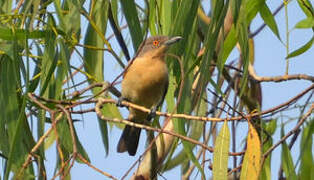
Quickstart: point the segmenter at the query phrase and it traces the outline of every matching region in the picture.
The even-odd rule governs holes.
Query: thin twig
[[[293,137],[292,137],[290,142],[288,146],[289,150],[291,150],[291,149],[295,143],[297,138],[298,138],[299,135],[301,131],[300,128],[298,131],[294,133]],[[305,105],[300,112],[300,115],[298,122],[300,122],[301,121],[303,117],[301,115],[303,115],[306,107]],[[304,104],[309,104],[310,100],[311,100],[314,93],[314,90],[307,99]],[[282,176],[283,170],[282,163],[279,169],[279,176]]]
[[[176,118],[182,118],[191,120],[206,121],[222,122],[226,120],[229,121],[236,121],[248,118],[252,118],[266,114],[270,113],[274,113],[276,111],[281,109],[281,108],[289,106],[292,103],[303,96],[310,91],[314,89],[314,84],[309,87],[297,95],[286,102],[283,103],[267,110],[262,111],[249,114],[241,116],[232,117],[228,118],[215,118],[196,116],[184,114],[175,114],[164,112],[157,111],[155,115]],[[127,107],[131,107],[134,109],[139,110],[143,112],[149,113],[151,110],[145,107],[131,103],[126,101],[122,101],[122,105],[126,106]],[[80,101],[74,101],[72,102],[68,101],[64,101],[66,102],[74,105],[68,106],[66,107],[68,108],[72,108],[79,104],[90,101],[90,97],[88,100]],[[101,98],[101,103],[109,103],[116,104],[117,102],[116,100],[112,99],[107,99]],[[34,94],[29,95],[34,97]],[[106,89],[110,86],[107,86],[107,87],[103,89]],[[97,102],[93,100],[92,100],[93,102]],[[46,109],[48,108],[44,107],[42,107]],[[99,99],[97,100],[99,103]],[[43,98],[40,99],[44,100]]]
[[[99,102],[96,104],[95,109],[96,113],[100,119],[107,121],[115,122],[118,123],[122,123],[131,126],[152,131],[154,131],[171,135],[190,142],[194,144],[196,144],[204,148],[210,152],[213,152],[213,148],[210,147],[191,138],[187,137],[183,135],[178,134],[174,132],[152,127],[145,125],[137,123],[132,122],[127,120],[124,120],[116,118],[110,118],[106,117],[101,114],[101,109],[102,105],[106,102],[106,99],[100,98],[99,97]],[[229,155],[241,155],[245,152],[232,153],[234,152],[229,152]],[[122,104],[124,105],[125,101],[123,101]]]
[[[57,105],[57,107],[61,109],[66,116],[69,126],[72,140],[73,148],[73,156],[69,159],[73,159],[72,162],[69,167],[66,171],[64,175],[62,176],[66,176],[69,172],[73,166],[76,158],[77,156],[77,145],[75,131],[73,124],[73,122],[70,114],[69,111],[62,106],[61,105]]]
[[[277,76],[269,77],[265,76],[265,77],[258,76],[255,72],[255,71],[250,70],[251,69],[249,65],[249,70],[250,75],[255,81],[262,82],[281,82],[291,80],[307,80],[313,82],[314,82],[314,76],[310,76],[305,74],[299,74],[289,75]]]
[[[78,154],[78,158],[84,163],[96,171],[104,175],[105,176],[114,180],[116,180],[118,179],[114,177],[108,173],[105,172],[99,169],[91,164],[80,154]]]
[[[289,137],[298,131],[301,126],[305,121],[312,113],[312,112],[314,109],[314,103],[312,103],[311,107],[308,111],[297,124],[296,126],[283,137],[275,144],[270,148],[263,154],[263,158],[262,162],[264,162],[267,157],[275,148],[281,144]]]
[[[37,142],[35,146],[34,146],[24,162],[21,169],[20,169],[19,173],[17,177],[21,177],[21,176],[23,172],[27,167],[31,161],[31,159],[35,153],[39,148],[40,146],[52,131],[54,129],[54,125],[52,125],[44,134],[44,135],[40,137],[40,138]],[[56,118],[55,123],[57,123],[62,119],[62,115],[60,115]]]

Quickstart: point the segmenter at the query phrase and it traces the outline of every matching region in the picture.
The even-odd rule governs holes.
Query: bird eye
[[[154,40],[153,43],[154,46],[158,46],[159,45],[159,41],[158,40]]]

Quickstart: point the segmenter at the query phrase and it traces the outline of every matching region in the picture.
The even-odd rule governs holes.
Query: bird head
[[[142,56],[147,55],[154,57],[157,57],[164,56],[166,51],[168,50],[171,45],[177,42],[183,38],[179,36],[170,37],[166,36],[153,36],[148,38],[140,45],[138,55],[138,57]]]

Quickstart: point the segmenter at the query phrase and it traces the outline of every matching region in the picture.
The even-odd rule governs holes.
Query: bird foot
[[[116,104],[116,106],[121,107],[125,107],[122,103],[123,100],[127,100],[127,99],[121,96],[120,96]]]

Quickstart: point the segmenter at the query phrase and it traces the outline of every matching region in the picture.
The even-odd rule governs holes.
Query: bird
[[[165,60],[166,53],[170,46],[178,42],[183,37],[177,36],[172,37],[159,35],[160,36],[152,36],[143,41],[139,47],[135,57],[130,63],[127,69],[125,70],[121,86],[121,96],[118,102],[121,106],[122,99],[123,100],[152,109],[150,114],[129,107],[129,113],[128,120],[137,123],[146,124],[155,115],[156,111],[162,104],[167,92],[169,82],[168,77],[168,69]],[[117,152],[122,153],[127,151],[130,156],[135,156],[137,149],[141,131],[141,128],[137,128],[132,126],[126,125],[119,140],[117,148]]]

